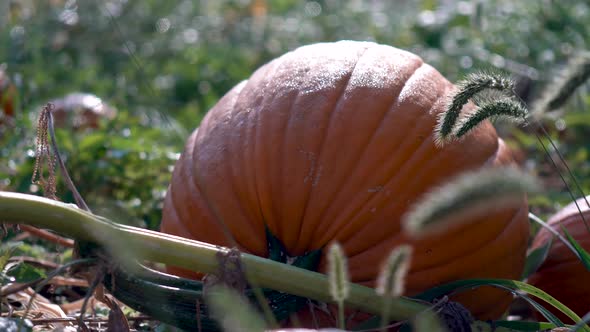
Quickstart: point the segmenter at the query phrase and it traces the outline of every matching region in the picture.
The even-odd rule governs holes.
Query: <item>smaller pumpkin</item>
[[[545,261],[529,279],[529,283],[547,292],[575,312],[581,317],[590,311],[590,273],[572,251],[560,240],[554,239]],[[586,251],[590,251],[590,232],[584,223],[582,215],[590,226],[590,208],[583,197],[576,201],[577,205],[572,202],[549,219],[548,224],[563,235],[562,226]],[[554,235],[544,227],[537,234],[530,249],[534,249],[544,246]],[[569,320],[565,316],[555,312],[564,322]],[[579,213],[578,206],[583,214]],[[590,200],[590,195],[586,199]]]
[[[0,125],[4,125],[11,124],[14,116],[14,112],[16,97],[16,86],[12,82],[9,77],[6,71],[6,65],[1,63],[0,68]]]
[[[88,128],[97,129],[101,118],[113,119],[117,113],[116,109],[108,105],[100,98],[92,94],[76,92],[67,95],[61,98],[50,101],[54,106],[53,114],[56,127],[69,127],[76,130],[82,130]]]

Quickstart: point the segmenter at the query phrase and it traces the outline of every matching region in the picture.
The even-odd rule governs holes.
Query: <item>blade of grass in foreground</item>
[[[581,331],[588,322],[590,322],[590,312],[589,312],[583,316],[581,321],[576,324],[571,330],[572,332]]]
[[[206,299],[210,306],[213,316],[226,331],[243,331],[248,332],[263,331],[267,329],[266,325],[260,313],[256,312],[252,306],[235,290],[222,286],[213,286],[206,294]]]
[[[566,306],[561,303],[556,299],[542,290],[521,281],[502,279],[471,279],[467,280],[462,280],[453,282],[433,288],[415,297],[427,301],[431,301],[444,295],[460,290],[464,290],[484,286],[493,286],[508,289],[514,292],[523,292],[538,298],[553,306],[575,322],[579,322],[582,320],[579,316]],[[581,330],[590,332],[590,327],[586,326]],[[546,309],[541,311],[545,316]],[[564,326],[561,322],[555,325]],[[549,317],[553,316],[550,312]],[[557,319],[554,323],[560,320]]]
[[[546,222],[532,213],[529,213],[529,219],[537,223],[541,226],[549,231],[568,247],[578,258],[582,263],[586,269],[590,271],[590,254],[575,240],[563,226],[562,227],[565,236],[562,235],[550,225]]]
[[[536,178],[513,167],[504,167],[502,168],[488,168],[476,171],[463,173],[427,193],[411,207],[410,211],[403,216],[402,223],[404,229],[410,236],[419,237],[446,231],[450,225],[474,221],[471,217],[484,215],[493,210],[508,208],[516,208],[522,206],[522,199],[527,192],[537,192],[541,188]]]
[[[507,287],[496,285],[496,287],[503,289],[509,292],[514,293],[530,305],[536,310],[540,313],[552,324],[558,327],[565,327],[564,323],[556,316],[547,309],[537,302],[530,297],[525,294],[520,293],[516,292],[511,289]]]
[[[525,279],[538,270],[538,269],[542,264],[545,260],[547,256],[553,241],[551,237],[544,245],[535,249],[528,254],[526,259],[524,271],[521,279]]]
[[[566,229],[562,225],[562,229],[568,241],[574,248],[579,258],[587,270],[590,271],[590,254],[572,237]]]
[[[508,328],[514,330],[523,331],[543,331],[552,329],[557,327],[556,325],[548,322],[524,321],[511,321],[501,320],[499,321],[494,321],[494,326],[499,327],[503,327]],[[571,327],[569,324],[564,327]]]

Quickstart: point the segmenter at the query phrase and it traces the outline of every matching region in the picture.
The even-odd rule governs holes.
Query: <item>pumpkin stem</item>
[[[214,273],[218,268],[217,252],[228,252],[226,248],[135,227],[115,223],[63,203],[32,195],[7,192],[0,192],[0,220],[9,220],[14,223],[23,223],[51,229],[82,241],[100,243],[105,247],[111,246],[113,241],[123,243],[127,249],[132,248],[136,259],[158,262],[205,273]],[[328,278],[323,274],[307,270],[245,253],[240,253],[248,280],[258,280],[258,286],[275,290],[277,298],[286,296],[282,292],[299,296],[322,302],[333,302],[328,290],[329,286]],[[376,295],[374,289],[355,284],[349,283],[349,295],[344,302],[347,307],[355,308],[368,313],[380,314],[383,304],[382,298]],[[392,300],[390,316],[397,320],[408,319],[428,307],[423,302],[402,298]],[[137,282],[149,285],[160,294],[166,294],[165,290],[170,288],[146,280],[141,275],[138,277],[135,271],[130,271],[127,282],[141,290]],[[128,293],[128,297],[141,297],[134,300],[137,305],[155,304],[148,293],[139,291]],[[122,281],[117,279],[113,284],[115,291],[125,292]],[[117,250],[111,259],[119,259],[121,250]],[[190,305],[192,311],[196,310],[194,297]],[[122,269],[115,269],[114,274],[120,273]],[[124,267],[133,269],[135,266],[128,265]],[[316,256],[316,251],[308,254]],[[105,283],[111,282],[107,276]]]

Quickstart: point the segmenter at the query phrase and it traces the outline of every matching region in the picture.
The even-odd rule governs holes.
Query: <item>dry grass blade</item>
[[[74,247],[74,241],[70,239],[62,237],[45,230],[37,228],[27,225],[19,225],[20,229],[29,233],[35,236],[68,248]]]
[[[101,300],[104,303],[110,308],[108,319],[108,325],[107,332],[126,332],[130,331],[129,323],[125,315],[121,309],[117,302],[113,297],[108,295],[104,295]]]
[[[19,303],[20,305],[13,308],[16,316],[32,319],[39,319],[52,320],[62,318],[67,318],[66,314],[57,304],[53,304],[46,298],[40,295],[34,290],[31,288],[26,288],[18,292],[6,296],[6,299],[13,303]],[[53,330],[73,325],[69,322],[61,322],[54,321],[45,323],[44,330]]]

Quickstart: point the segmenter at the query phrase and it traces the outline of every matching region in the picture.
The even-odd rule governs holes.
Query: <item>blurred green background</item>
[[[409,50],[419,55],[454,82],[473,70],[492,69],[508,72],[517,82],[519,95],[527,102],[533,101],[573,54],[587,49],[590,38],[590,3],[586,1],[477,1],[433,0],[417,1],[373,0],[369,1],[221,0],[79,0],[0,0],[0,63],[17,90],[15,117],[13,123],[0,124],[0,189],[42,194],[31,182],[35,153],[35,123],[41,106],[54,99],[78,91],[94,94],[119,111],[115,119],[102,121],[98,129],[76,130],[67,126],[57,130],[58,142],[75,183],[94,211],[119,221],[154,228],[159,224],[162,202],[173,165],[182,150],[186,138],[210,107],[235,84],[249,77],[257,67],[289,50],[310,43],[345,39],[370,40]],[[564,109],[545,116],[544,123],[586,192],[590,192],[589,143],[588,87],[587,83]],[[535,137],[525,130],[507,129],[500,131],[527,156],[522,158],[523,166],[545,179],[547,193],[531,199],[535,208],[551,210],[569,199],[555,171],[547,161]],[[73,200],[61,182],[57,193],[64,202]]]

